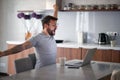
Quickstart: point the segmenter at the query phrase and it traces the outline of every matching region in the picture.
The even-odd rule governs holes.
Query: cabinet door
[[[79,48],[70,48],[71,54],[71,59],[81,59],[82,58],[81,54],[82,56],[81,52],[81,49]]]
[[[59,62],[59,57],[63,57],[64,55],[64,48],[60,47],[57,47],[57,55],[56,62]]]
[[[88,49],[84,48],[82,48],[82,55],[81,59],[85,59],[84,58]]]
[[[102,50],[100,50],[98,49],[95,54],[93,58],[93,60],[98,61],[102,61]]]
[[[101,50],[102,56],[102,61],[109,62],[111,62],[112,54],[112,50]]]
[[[70,60],[71,58],[70,54],[71,54],[70,48],[57,47],[57,62],[59,62],[59,57],[66,57],[66,60]]]
[[[120,63],[120,51],[118,50],[112,50],[112,62],[116,62]]]
[[[67,60],[71,60],[71,49],[69,48],[64,48],[64,58],[65,56]]]
[[[93,58],[93,60],[98,61],[112,62],[111,61],[112,55],[112,51],[110,50],[108,50],[98,49],[95,54]],[[82,60],[84,58],[88,49],[82,48]]]
[[[108,50],[98,49],[96,52],[93,60],[98,61],[100,61],[111,62],[112,54],[111,50]]]
[[[81,59],[81,49],[79,48],[68,48],[58,47],[57,50],[57,62],[59,62],[59,57],[66,57],[67,60],[76,59]]]

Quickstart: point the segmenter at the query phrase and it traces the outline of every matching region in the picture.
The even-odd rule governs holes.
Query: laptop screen
[[[94,56],[95,52],[96,52],[97,48],[91,48],[93,49],[88,49],[86,54],[83,60],[83,64],[82,65],[90,64],[91,61]]]

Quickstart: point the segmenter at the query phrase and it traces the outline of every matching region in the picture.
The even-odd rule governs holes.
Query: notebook
[[[86,54],[82,62],[79,60],[71,60],[65,63],[65,65],[72,68],[72,67],[76,67],[76,68],[84,66],[90,64],[93,57],[97,49],[95,48],[91,48],[93,49],[88,49]]]

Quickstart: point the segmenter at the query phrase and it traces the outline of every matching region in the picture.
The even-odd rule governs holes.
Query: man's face
[[[49,34],[49,35],[54,36],[55,34],[55,32],[57,28],[56,21],[54,20],[50,20],[50,23],[48,24],[47,31]]]

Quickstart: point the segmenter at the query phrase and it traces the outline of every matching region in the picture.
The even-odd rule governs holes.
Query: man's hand
[[[57,4],[54,4],[53,7],[55,11],[58,11],[58,7]]]
[[[54,15],[53,16],[57,18],[58,16],[58,7],[55,3],[53,6],[54,10]]]

